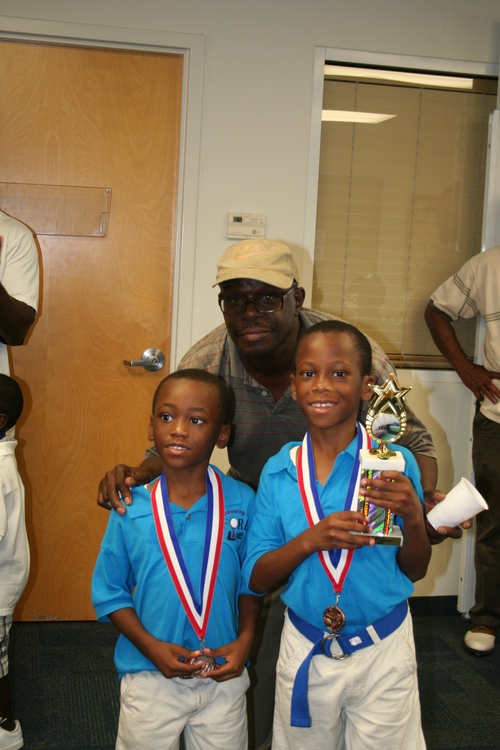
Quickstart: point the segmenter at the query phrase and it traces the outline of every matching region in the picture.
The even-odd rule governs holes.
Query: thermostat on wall
[[[227,220],[227,238],[239,240],[257,237],[265,237],[266,216],[262,214],[241,213],[229,212]]]

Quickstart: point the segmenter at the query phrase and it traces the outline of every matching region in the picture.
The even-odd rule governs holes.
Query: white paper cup
[[[476,515],[482,511],[488,509],[488,505],[482,496],[474,486],[466,479],[462,477],[459,483],[448,493],[444,499],[432,508],[427,515],[427,519],[436,530],[439,526],[455,527]]]

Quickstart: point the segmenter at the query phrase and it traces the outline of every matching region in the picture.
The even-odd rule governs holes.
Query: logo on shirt
[[[231,541],[236,541],[243,538],[244,532],[246,532],[248,528],[248,519],[244,517],[237,518],[233,513],[235,512],[231,511],[229,513],[230,516],[229,521],[229,529],[227,533],[227,539]],[[241,511],[235,511],[241,514]],[[244,512],[242,515],[244,516]]]

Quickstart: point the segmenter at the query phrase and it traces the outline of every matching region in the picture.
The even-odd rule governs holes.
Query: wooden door
[[[12,373],[23,386],[26,405],[19,427],[18,460],[26,487],[27,524],[32,557],[31,577],[16,612],[17,619],[94,619],[89,593],[93,567],[108,515],[96,506],[97,484],[104,471],[120,461],[138,464],[147,444],[147,428],[153,392],[160,379],[168,373],[167,366],[156,372],[124,367],[123,360],[139,359],[146,348],[157,347],[169,358],[183,63],[181,56],[140,52],[2,42],[0,48],[0,182],[112,188],[108,235],[101,238],[39,235],[43,284],[39,318],[25,345],[12,350]]]

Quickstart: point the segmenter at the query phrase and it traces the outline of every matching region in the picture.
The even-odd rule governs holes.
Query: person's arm
[[[438,475],[437,460],[429,455],[416,453],[414,456],[420,471],[422,489],[425,497],[432,494],[435,490],[437,483]]]
[[[176,644],[161,641],[151,635],[143,626],[133,608],[123,608],[108,615],[110,620],[117,628],[147,659],[153,663],[166,678],[177,677],[185,677],[199,670],[199,664],[188,664],[189,660],[200,655],[201,651],[192,651]]]
[[[263,597],[246,594],[241,594],[238,599],[239,617],[237,640],[216,649],[206,649],[206,652],[215,658],[219,657],[225,659],[225,664],[216,666],[215,670],[205,675],[219,682],[225,681],[241,675],[247,661],[253,641],[256,627],[262,609]]]
[[[6,344],[13,346],[22,344],[27,333],[35,318],[36,313],[34,309],[26,303],[9,294],[4,285],[0,282],[0,335]],[[2,246],[4,239],[0,237],[0,257],[3,251]]]
[[[309,556],[320,550],[331,550],[336,548],[349,549],[357,549],[364,546],[373,546],[374,540],[349,533],[353,531],[369,531],[364,524],[365,519],[362,513],[350,511],[343,511],[330,514],[320,522],[302,532],[281,547],[268,551],[259,558],[255,564],[252,571],[249,584],[250,588],[257,593],[264,593],[286,580],[295,569]]]
[[[378,506],[391,509],[395,514],[403,519],[403,533],[404,541],[397,554],[397,562],[403,573],[413,582],[419,580],[425,576],[431,554],[431,546],[427,534],[424,522],[424,513],[422,505],[409,478],[399,472],[386,470],[382,472],[377,480],[369,479],[362,479],[361,484],[360,495],[367,498]],[[365,488],[369,481],[370,489]]]
[[[477,365],[470,361],[460,345],[450,321],[428,303],[425,312],[425,320],[437,347],[453,367],[466,387],[470,390],[478,400],[482,401],[485,397],[496,404],[500,398],[500,390],[493,384],[492,379],[500,379],[500,373],[486,370],[483,366]]]
[[[421,454],[413,454],[419,468],[421,477],[421,483],[424,497],[425,517],[425,524],[426,530],[429,540],[432,545],[439,544],[447,538],[459,539],[462,535],[462,529],[459,527],[447,527],[441,526],[438,531],[427,520],[427,514],[434,506],[445,498],[445,494],[435,488],[437,483],[437,460],[431,457]],[[470,528],[472,521],[465,521],[462,528]]]
[[[133,467],[123,464],[116,465],[112,470],[107,472],[104,478],[100,480],[98,491],[97,504],[106,509],[113,509],[123,516],[127,511],[124,505],[132,505],[131,487],[136,486],[150,482],[162,473],[163,467],[159,456],[150,455],[137,467]],[[123,499],[121,503],[119,493],[121,493]]]
[[[493,372],[471,362],[463,350],[458,340],[454,329],[448,317],[430,304],[428,304],[424,314],[425,320],[436,346],[451,364],[463,382],[478,400],[482,401],[485,396],[495,404],[500,396],[500,390],[492,383],[492,379],[500,379],[500,373]],[[438,543],[448,536],[454,538],[458,538],[463,534],[460,528],[439,527],[437,531],[426,521],[427,531],[432,544]],[[425,497],[427,514],[435,504],[445,497],[441,492],[441,497],[435,498]],[[469,519],[462,524],[463,529],[470,528],[472,524]]]
[[[429,540],[432,545],[441,544],[446,538],[459,539],[462,535],[462,528],[466,529],[470,528],[473,523],[469,520],[465,521],[461,527],[449,527],[441,526],[436,529],[427,520],[427,514],[435,505],[443,500],[446,495],[436,488],[438,475],[437,459],[420,453],[414,453],[414,457],[419,467],[424,498],[425,510],[425,526]]]
[[[15,346],[22,344],[27,333],[35,318],[35,310],[25,303],[9,295],[2,284],[0,282],[0,335],[7,345]]]

